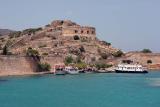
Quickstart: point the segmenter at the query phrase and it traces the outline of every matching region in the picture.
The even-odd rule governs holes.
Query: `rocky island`
[[[0,36],[0,76],[11,75],[37,74],[44,73],[51,73],[54,69],[55,65],[59,64],[64,65],[71,65],[75,66],[79,68],[92,67],[99,69],[103,69],[111,67],[117,65],[120,61],[125,60],[132,60],[141,64],[149,69],[160,69],[160,54],[156,53],[148,52],[130,52],[126,53],[119,49],[112,47],[111,43],[104,41],[99,40],[96,34],[96,28],[88,26],[82,26],[76,23],[69,20],[56,20],[43,27],[26,29],[22,31],[18,31],[10,32],[9,34]]]

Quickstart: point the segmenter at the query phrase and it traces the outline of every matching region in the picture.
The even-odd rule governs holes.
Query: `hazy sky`
[[[149,48],[156,52],[160,52],[160,48],[159,44],[160,38],[160,0],[0,0],[0,28],[7,28],[16,30],[20,30],[31,27],[36,27],[43,26],[49,23],[53,20],[60,19],[69,19],[74,21],[82,25],[88,25],[96,27],[97,33],[98,38],[111,42],[114,47],[117,47],[125,51],[136,50],[140,50],[144,48]]]

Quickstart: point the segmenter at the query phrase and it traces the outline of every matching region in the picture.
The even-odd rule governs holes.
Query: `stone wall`
[[[65,56],[46,56],[41,58],[41,62],[46,62],[50,64],[51,66],[51,72],[55,71],[54,70],[55,65],[63,65],[64,63],[64,58],[63,57]]]
[[[37,70],[37,65],[34,60],[30,57],[22,56],[12,56],[14,55],[6,56],[2,56],[1,54],[0,59],[0,76],[14,75],[18,75],[33,74],[38,73],[36,72]],[[50,70],[52,71],[54,70],[54,66],[57,64],[64,64],[63,61],[63,57],[61,56],[57,57],[59,56],[45,56],[47,57],[42,57],[41,60],[41,62],[46,62],[50,64],[52,69]]]
[[[33,72],[36,72],[37,69],[36,66],[37,68],[36,64],[35,64],[33,59],[29,57],[21,56],[16,56],[10,55],[12,56],[0,56],[0,74],[6,74],[8,75],[17,74],[17,75],[21,73],[24,74],[25,72],[25,74]]]
[[[85,36],[83,37],[88,37],[94,39],[95,39],[96,35],[96,33],[95,28],[91,27],[84,27],[78,26],[75,26],[71,27],[67,27],[62,29],[62,36],[75,36],[76,35],[81,37]]]

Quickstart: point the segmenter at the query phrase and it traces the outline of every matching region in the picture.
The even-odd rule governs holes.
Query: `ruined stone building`
[[[93,27],[85,26],[81,26],[69,20],[55,20],[57,21],[53,21],[49,26],[45,28],[47,31],[51,33],[52,32],[59,32],[61,36],[62,35],[64,37],[70,37],[79,36],[81,38],[85,38],[94,40],[96,37],[96,29]]]

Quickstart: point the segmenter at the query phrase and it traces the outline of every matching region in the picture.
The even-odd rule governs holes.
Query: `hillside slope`
[[[160,68],[160,53],[151,53],[135,52],[127,52],[129,53],[125,53],[125,55],[122,55],[124,56],[118,58],[114,58],[110,60],[107,60],[107,63],[111,63],[112,65],[116,65],[124,60],[130,60],[134,62],[134,63],[138,63],[142,65],[148,69],[153,70],[159,70]]]
[[[0,35],[2,36],[3,35],[7,35],[11,33],[12,32],[14,31],[7,29],[0,29]]]
[[[96,36],[96,30],[94,27],[86,26],[81,26],[77,24],[74,22],[67,20],[56,20],[49,24],[44,27],[28,29],[22,31],[14,32],[7,37],[2,39],[4,40],[0,42],[1,46],[7,45],[10,52],[15,55],[26,55],[26,52],[28,48],[32,48],[36,50],[40,53],[41,56],[62,56],[62,58],[66,58],[65,57],[70,55],[75,58],[79,57],[86,62],[89,63],[94,61],[105,60],[108,58],[110,58],[114,57],[114,53],[118,52],[119,50],[120,49],[113,48],[110,43],[104,41],[100,41]]]

